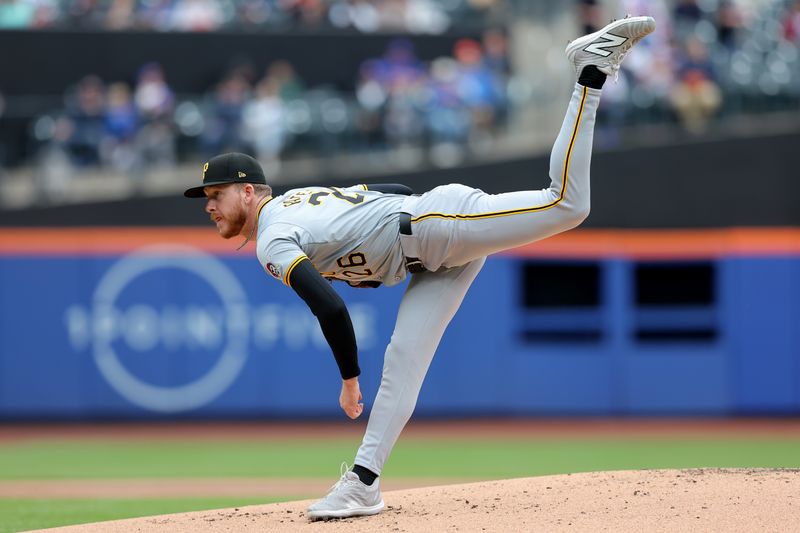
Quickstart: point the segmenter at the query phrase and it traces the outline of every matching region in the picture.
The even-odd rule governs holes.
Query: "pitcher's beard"
[[[240,234],[244,225],[246,221],[246,214],[242,211],[238,213],[238,214],[234,220],[230,220],[227,225],[223,226],[219,231],[221,236],[226,239],[229,239],[236,236]]]

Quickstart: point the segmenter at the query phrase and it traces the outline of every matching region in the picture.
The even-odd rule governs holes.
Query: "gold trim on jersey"
[[[295,267],[303,260],[310,259],[304,254],[295,259],[290,265],[287,269],[283,279],[284,284],[291,287],[290,280],[290,276]]]
[[[256,220],[257,221],[260,216],[263,209],[270,201],[274,199],[272,196],[270,196],[262,200],[257,209],[257,213]]]
[[[418,222],[431,218],[437,218],[461,220],[471,220],[509,216],[513,215],[530,213],[549,209],[559,204],[564,198],[568,184],[568,173],[572,151],[582,117],[585,102],[588,92],[586,87],[583,87],[583,92],[578,112],[565,158],[562,176],[562,185],[559,197],[554,201],[544,205],[503,211],[473,214],[453,214],[429,213],[418,216],[411,219],[412,224]]]
[[[364,191],[368,191],[369,189],[368,190],[368,185],[366,184],[361,184],[360,186],[362,187]]]

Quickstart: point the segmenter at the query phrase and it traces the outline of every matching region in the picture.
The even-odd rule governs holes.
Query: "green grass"
[[[800,467],[800,439],[754,438],[729,439],[642,439],[630,440],[598,439],[544,440],[433,439],[401,439],[384,471],[386,477],[419,477],[477,479],[494,479],[588,471],[654,468],[721,467]],[[41,479],[184,478],[201,477],[320,477],[335,481],[341,460],[351,461],[359,443],[348,439],[326,439],[317,441],[232,442],[183,441],[126,443],[117,441],[33,441],[0,445],[0,480]],[[104,520],[261,503],[265,499],[41,500],[0,500],[0,533]]]
[[[341,440],[317,442],[196,442],[188,441],[127,443],[94,441],[30,442],[0,447],[0,479],[67,479],[177,477],[285,477],[308,477],[337,475],[340,461],[351,460],[359,443]]]
[[[718,467],[800,467],[800,440],[765,439],[761,440],[641,440],[633,441],[589,440],[488,442],[412,443],[398,446],[385,470],[386,476],[419,475],[427,474],[448,477],[508,478],[590,471],[667,468]]]
[[[0,533],[8,533],[26,530],[119,519],[221,508],[267,503],[281,500],[271,500],[247,498],[187,499],[165,499],[130,499],[122,500],[114,499],[92,500],[12,499],[0,499]]]
[[[718,466],[800,467],[800,440],[763,439],[721,440],[550,440],[512,441],[437,439],[400,441],[384,471],[386,476],[409,477],[501,478],[600,470]],[[337,477],[340,461],[352,461],[358,443],[342,440],[324,440],[315,442],[303,441],[257,442],[144,442],[132,444],[115,442],[31,442],[0,446],[0,479],[63,479],[205,477]]]

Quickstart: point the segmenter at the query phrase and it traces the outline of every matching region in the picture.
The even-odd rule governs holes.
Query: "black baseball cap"
[[[203,165],[203,181],[202,185],[190,188],[184,192],[184,196],[190,198],[205,198],[204,187],[208,186],[235,183],[243,183],[266,184],[266,179],[260,165],[256,159],[243,153],[232,152],[215,156]]]

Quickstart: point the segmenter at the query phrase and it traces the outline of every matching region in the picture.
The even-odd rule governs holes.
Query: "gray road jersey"
[[[308,257],[319,272],[328,278],[350,281],[375,280],[391,286],[403,280],[406,274],[398,233],[398,214],[405,196],[379,193],[360,185],[347,188],[312,187],[291,190],[267,203],[262,210],[258,222],[257,251],[259,261],[268,273],[288,285],[290,272],[303,258]]]

